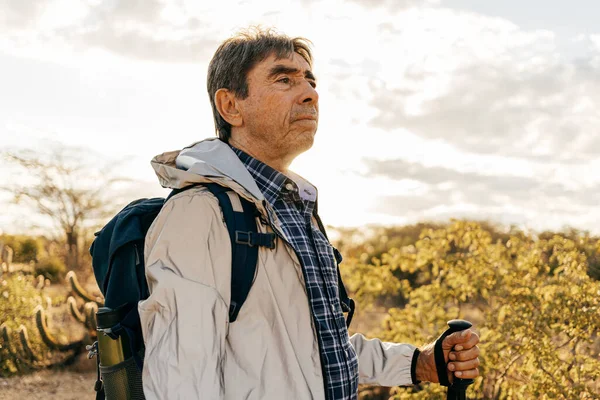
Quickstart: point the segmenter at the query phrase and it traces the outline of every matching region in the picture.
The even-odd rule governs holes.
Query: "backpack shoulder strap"
[[[275,233],[258,233],[256,222],[258,212],[254,204],[242,198],[230,189],[215,183],[202,184],[218,199],[230,237],[232,250],[231,298],[229,312],[230,323],[235,321],[241,308],[247,297],[255,277],[258,258],[258,247],[275,248]]]
[[[355,303],[353,299],[349,297],[341,276],[339,265],[341,264],[343,258],[339,251],[334,247],[333,249],[336,260],[337,268],[338,288],[340,299],[341,306],[343,311],[348,313],[346,320],[346,326],[349,327],[351,323],[354,314],[355,308]],[[329,242],[325,228],[320,217],[316,211],[316,207],[315,209],[314,216],[317,222],[319,229],[323,234]]]

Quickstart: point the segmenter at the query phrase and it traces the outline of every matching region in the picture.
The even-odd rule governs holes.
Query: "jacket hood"
[[[215,182],[225,186],[229,187],[245,197],[252,197],[254,201],[262,202],[265,198],[250,174],[229,145],[216,138],[210,138],[196,143],[179,151],[172,151],[163,153],[153,158],[151,164],[162,186],[166,188],[179,189],[197,183]]]

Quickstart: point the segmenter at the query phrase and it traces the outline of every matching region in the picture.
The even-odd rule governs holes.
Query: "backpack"
[[[105,299],[104,307],[99,308],[97,315],[98,341],[89,347],[90,357],[97,356],[97,380],[95,386],[98,399],[144,399],[141,375],[143,364],[144,345],[137,304],[150,296],[145,276],[144,253],[144,242],[147,231],[167,200],[193,186],[173,190],[167,198],[138,199],[130,203],[117,214],[98,232],[90,248],[94,273],[99,288]],[[230,189],[215,183],[202,183],[218,200],[230,236],[232,252],[232,270],[229,321],[234,322],[249,293],[255,276],[258,257],[258,247],[275,248],[275,233],[258,233],[255,218],[260,215],[254,204],[240,197]],[[348,312],[347,327],[350,323],[354,312],[354,301],[348,297],[340,275],[339,266],[341,255],[335,250],[335,255],[338,266],[338,281],[341,305],[344,312]],[[111,340],[110,347],[116,344],[125,348],[118,350],[122,357],[117,365],[102,365],[104,345]],[[235,211],[230,198],[231,194],[238,197],[242,205],[243,212]],[[321,231],[326,235],[322,223],[315,210],[315,216]]]

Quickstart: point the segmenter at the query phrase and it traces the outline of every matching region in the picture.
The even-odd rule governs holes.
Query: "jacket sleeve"
[[[416,347],[410,344],[383,342],[379,339],[366,339],[362,334],[358,334],[351,335],[350,340],[358,356],[359,372],[359,383],[386,386],[406,386],[414,384],[411,374],[411,369]]]
[[[145,355],[143,373],[143,385],[146,399],[190,399],[194,398],[223,399],[224,391],[222,368],[228,324],[228,306],[220,289],[229,292],[230,269],[222,266],[231,264],[231,253],[230,240],[216,199],[210,195],[191,189],[174,197],[165,204],[146,236],[146,275],[150,292],[148,299],[140,302],[138,307],[145,345]]]

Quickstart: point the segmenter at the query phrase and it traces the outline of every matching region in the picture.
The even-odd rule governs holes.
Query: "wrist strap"
[[[420,352],[419,348],[415,348],[411,364],[411,378],[413,385],[417,385],[422,381],[417,380],[416,373],[417,363]]]
[[[434,347],[434,358],[436,366],[436,370],[438,378],[440,385],[448,387],[452,384],[449,382],[446,369],[447,369],[447,365],[444,356],[442,346],[443,340],[450,334],[454,331],[448,328],[436,341]]]

